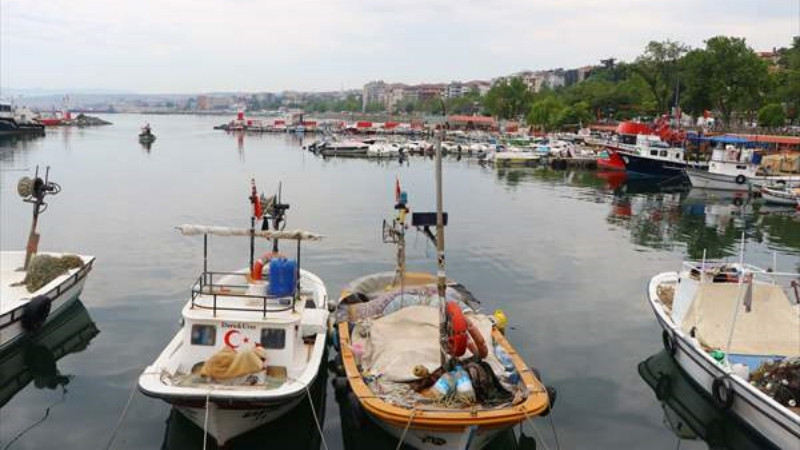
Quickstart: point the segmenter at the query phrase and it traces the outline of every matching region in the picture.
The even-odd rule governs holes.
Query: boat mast
[[[440,350],[442,367],[444,367],[447,360],[447,334],[445,328],[446,273],[444,232],[443,198],[442,177],[442,144],[444,129],[443,124],[436,140],[435,164],[436,202],[436,234],[437,256],[437,288],[439,300]],[[444,102],[442,102],[443,110],[445,107]]]

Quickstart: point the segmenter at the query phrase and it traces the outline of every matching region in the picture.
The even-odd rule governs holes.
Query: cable
[[[306,384],[305,388],[311,409],[313,418],[314,418],[324,449],[328,450],[328,448],[323,432],[321,425],[317,417],[317,413],[316,412],[311,394],[307,384]]]

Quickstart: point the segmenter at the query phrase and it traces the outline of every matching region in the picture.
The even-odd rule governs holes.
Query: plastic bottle
[[[516,384],[520,379],[519,375],[510,356],[500,345],[495,345],[494,349],[496,356],[505,369],[504,377],[506,377],[508,382],[512,384]]]
[[[475,392],[469,376],[465,370],[461,366],[457,366],[455,370],[450,373],[454,375],[455,381],[456,399],[463,404],[474,404],[476,400]]]
[[[423,392],[426,397],[438,400],[445,398],[450,394],[454,386],[454,380],[451,373],[444,373],[431,387]]]

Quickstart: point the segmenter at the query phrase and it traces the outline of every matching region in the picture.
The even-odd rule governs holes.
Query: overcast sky
[[[800,35],[800,0],[406,0],[395,2],[373,0],[0,0],[0,86],[13,88],[80,89],[101,89],[151,93],[183,93],[221,91],[335,90],[360,87],[373,78],[410,83],[486,79],[525,69],[571,68],[594,63],[609,56],[629,61],[639,55],[649,40],[673,39],[699,48],[705,39],[719,34],[744,37],[754,50],[768,50],[776,46],[789,46],[793,35]]]

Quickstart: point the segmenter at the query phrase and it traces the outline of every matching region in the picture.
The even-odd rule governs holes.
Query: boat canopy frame
[[[218,306],[218,297],[229,297],[262,299],[262,317],[266,318],[267,312],[281,312],[290,310],[295,311],[297,302],[300,298],[301,292],[301,242],[305,240],[314,241],[321,240],[323,236],[315,233],[298,229],[289,231],[277,230],[273,231],[238,228],[184,224],[174,227],[186,236],[203,235],[203,271],[192,286],[191,291],[191,308],[208,308],[197,304],[196,299],[203,295],[212,296],[212,313],[215,318],[218,311],[258,311],[258,309],[227,306]],[[288,296],[258,295],[238,292],[242,289],[247,289],[248,285],[214,283],[214,276],[236,276],[249,277],[250,273],[213,271],[208,270],[208,235],[249,237],[251,244],[251,261],[252,259],[252,246],[255,236],[275,241],[282,240],[296,240],[296,285],[294,295]],[[277,300],[291,298],[291,305],[269,308],[269,300]],[[253,268],[252,260],[249,269]],[[226,288],[227,292],[220,290]]]

